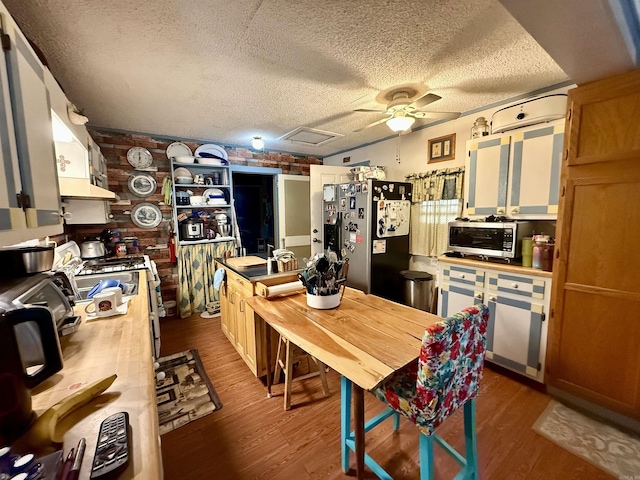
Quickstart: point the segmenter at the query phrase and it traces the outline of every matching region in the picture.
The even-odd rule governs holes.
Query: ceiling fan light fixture
[[[412,126],[415,121],[415,118],[407,116],[402,115],[398,116],[394,116],[385,122],[386,124],[392,131],[397,132],[403,131],[408,129]]]
[[[265,143],[261,136],[254,136],[251,141],[251,143],[252,147],[256,150],[260,150],[264,149]]]

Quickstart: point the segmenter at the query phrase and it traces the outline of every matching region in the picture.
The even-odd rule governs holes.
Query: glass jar
[[[489,135],[489,125],[484,117],[478,117],[475,121],[472,127],[471,132],[471,139],[479,138],[483,136]]]
[[[542,270],[549,272],[552,271],[554,255],[554,251],[555,243],[546,243],[541,245],[541,260]]]

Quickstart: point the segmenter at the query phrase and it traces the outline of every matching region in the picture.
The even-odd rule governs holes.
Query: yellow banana
[[[64,417],[80,407],[88,403],[94,398],[106,390],[118,376],[114,374],[90,384],[63,399],[47,410],[37,419],[25,436],[25,441],[30,445],[34,447],[41,446],[46,446],[52,442],[59,443],[63,443],[63,434],[56,433],[56,427],[59,421]]]

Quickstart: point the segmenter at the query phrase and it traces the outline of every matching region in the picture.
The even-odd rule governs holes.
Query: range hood
[[[67,197],[91,199],[115,199],[115,193],[92,184],[89,179],[79,178],[71,178],[59,177],[60,197]]]

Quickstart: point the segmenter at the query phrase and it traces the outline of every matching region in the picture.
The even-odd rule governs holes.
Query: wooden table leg
[[[271,364],[272,360],[271,355],[271,329],[270,325],[264,321],[266,330],[265,332],[266,348],[266,366],[267,374],[266,372],[267,380],[267,398],[272,398],[271,386],[272,388],[271,368]]]
[[[364,479],[364,470],[365,466],[364,462],[365,446],[364,417],[364,392],[362,388],[353,382],[354,406],[354,429],[355,443],[356,471],[357,479],[360,480]]]

